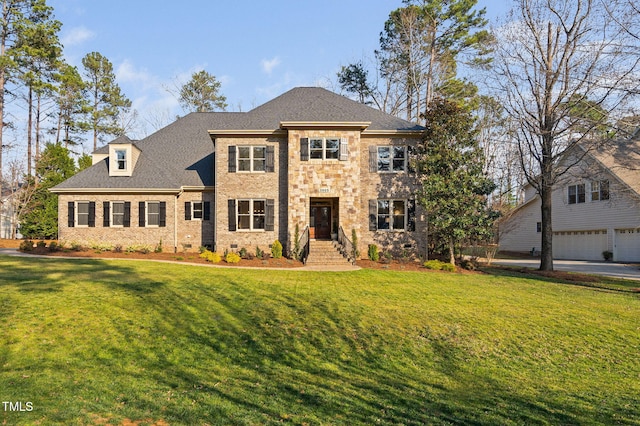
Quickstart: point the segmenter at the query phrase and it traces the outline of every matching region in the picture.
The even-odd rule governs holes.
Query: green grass
[[[630,292],[602,290],[512,274],[470,275],[362,270],[346,273],[218,269],[196,266],[127,261],[73,260],[0,257],[0,401],[32,402],[33,411],[8,412],[0,404],[0,424],[123,424],[130,420],[144,424],[321,424],[477,424],[640,424],[640,296]]]

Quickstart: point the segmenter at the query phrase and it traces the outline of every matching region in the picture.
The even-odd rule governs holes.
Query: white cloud
[[[84,27],[76,27],[71,29],[61,38],[61,42],[63,46],[68,47],[81,44],[92,39],[97,35],[92,31]]]
[[[281,62],[280,58],[277,56],[269,60],[265,59],[261,60],[261,65],[264,72],[270,75],[275,67],[279,65]]]
[[[118,67],[116,71],[116,76],[119,82],[142,82],[148,84],[154,82],[156,80],[147,70],[143,69],[137,69],[133,63],[128,60],[124,60]]]

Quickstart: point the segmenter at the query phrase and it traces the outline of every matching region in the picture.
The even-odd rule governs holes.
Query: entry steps
[[[328,265],[350,265],[351,263],[345,258],[341,252],[341,247],[337,241],[323,240],[309,240],[309,254],[305,265],[313,266]]]

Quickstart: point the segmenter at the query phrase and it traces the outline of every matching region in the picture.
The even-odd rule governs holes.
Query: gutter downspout
[[[174,253],[177,253],[178,235],[178,199],[182,194],[184,192],[182,188],[177,194],[175,197],[174,202]]]

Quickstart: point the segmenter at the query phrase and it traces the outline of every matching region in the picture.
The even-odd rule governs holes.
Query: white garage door
[[[621,229],[616,230],[615,241],[615,261],[626,262],[640,262],[640,230],[636,229]]]
[[[603,251],[607,250],[607,230],[595,230],[593,231],[580,231],[554,232],[553,247],[554,258],[559,259],[586,260],[603,260]]]

